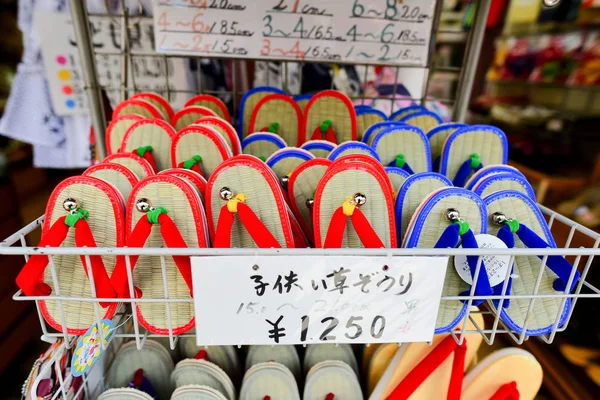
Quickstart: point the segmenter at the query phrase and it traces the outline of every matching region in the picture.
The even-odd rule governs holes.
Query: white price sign
[[[377,343],[430,341],[433,336],[448,259],[447,257],[324,257],[312,256],[276,257],[192,257],[194,303],[197,324],[196,333],[197,345],[222,345],[255,344],[263,345],[329,343]]]
[[[325,2],[317,0],[154,0],[154,18],[157,51],[165,53],[222,57],[253,58],[304,61],[347,61],[381,65],[426,65],[430,40],[434,9],[434,0],[332,0]]]

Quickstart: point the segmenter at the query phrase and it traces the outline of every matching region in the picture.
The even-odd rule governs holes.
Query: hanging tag
[[[76,377],[80,376],[87,372],[93,366],[103,353],[104,350],[101,344],[101,337],[97,325],[93,325],[79,340],[74,352],[71,362],[72,371],[72,375]],[[114,332],[112,320],[101,320],[101,326],[103,331],[104,341],[105,348]]]
[[[503,282],[506,276],[507,269],[509,268],[510,256],[487,255],[482,257],[485,265],[491,288]],[[479,248],[484,249],[496,248],[501,249],[507,249],[506,244],[501,240],[495,236],[487,234],[474,235]],[[467,261],[467,257],[463,255],[457,255],[454,259],[454,265],[458,274],[462,280],[471,285],[473,282],[470,269]]]

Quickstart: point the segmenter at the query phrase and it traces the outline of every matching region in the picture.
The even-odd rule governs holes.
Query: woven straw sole
[[[413,114],[424,111],[428,111],[425,107],[421,106],[409,106],[397,111],[393,114],[390,116],[390,120],[399,121],[411,114]]]
[[[173,140],[170,151],[172,167],[176,167],[181,163],[197,155],[202,158],[201,165],[201,169],[206,177],[209,177],[217,167],[225,160],[232,156],[220,134],[216,130],[211,127],[194,125],[182,129]]]
[[[171,125],[178,131],[192,124],[199,119],[208,116],[216,116],[215,112],[207,107],[197,106],[190,106],[184,108],[178,112],[174,115],[171,121]]]
[[[162,119],[163,117],[161,113],[155,106],[148,102],[144,100],[140,99],[129,99],[117,105],[113,112],[112,118],[114,119],[119,116],[131,114],[142,116],[144,118],[148,118],[150,119],[155,118]]]
[[[487,221],[484,206],[480,198],[471,192],[457,188],[442,188],[432,193],[419,206],[411,220],[404,239],[405,247],[434,248],[442,233],[451,224],[445,217],[446,210],[452,208],[456,209],[468,224],[475,235],[486,231]],[[456,326],[466,311],[466,304],[457,300],[441,301],[436,323],[436,333],[448,331]],[[449,257],[444,286],[442,292],[442,296],[457,296],[462,292],[470,289],[470,285],[461,279],[454,266],[454,257]]]
[[[304,143],[301,148],[308,151],[316,157],[319,158],[327,158],[331,151],[334,149],[335,145],[330,142],[321,140],[313,140]]]
[[[422,113],[418,113],[409,115],[402,118],[401,122],[420,128],[423,132],[427,133],[432,129],[438,126],[440,123],[439,117],[432,115],[422,115]]]
[[[499,164],[495,165],[489,165],[485,166],[478,171],[473,174],[470,179],[466,182],[465,187],[470,190],[477,184],[479,180],[483,179],[488,176],[497,174],[502,173],[508,173],[525,177],[522,173],[515,168],[508,165]]]
[[[171,384],[176,388],[183,386],[195,384],[209,386],[223,394],[230,400],[235,400],[235,390],[232,381],[224,371],[215,364],[204,360],[186,359],[178,363],[171,375]]]
[[[168,216],[173,220],[189,248],[206,247],[208,241],[204,234],[205,217],[197,193],[189,183],[177,177],[166,175],[158,175],[147,178],[134,188],[127,206],[127,228],[130,233],[137,223],[145,214],[137,211],[136,204],[139,199],[148,199],[153,207],[165,207],[168,211]],[[164,258],[165,268],[163,273],[161,258],[156,256],[140,256],[133,272],[134,285],[141,289],[143,298],[189,298],[191,294],[172,257],[168,256]],[[194,327],[194,310],[192,302],[170,303],[136,303],[139,320],[141,324],[151,332],[165,335],[169,333],[169,321],[167,307],[170,311],[172,334],[184,333]],[[159,227],[155,225],[143,247],[158,248],[165,246]]]
[[[382,131],[389,128],[401,126],[407,124],[400,123],[396,121],[387,121],[379,123],[373,125],[368,128],[363,137],[362,141],[370,146],[371,146],[374,139],[377,134]]]
[[[453,186],[443,175],[428,173],[424,174],[416,174],[408,178],[398,194],[398,201],[396,210],[397,214],[397,220],[400,216],[400,221],[398,235],[399,240],[404,238],[406,234],[410,220],[423,200],[427,198],[429,194],[441,188]]]
[[[547,226],[542,226],[543,217],[534,202],[530,200],[523,200],[526,196],[508,190],[507,192],[499,192],[485,199],[489,216],[496,212],[502,212],[509,218],[515,219],[528,227],[553,247],[557,246],[547,230]],[[564,321],[565,314],[570,307],[570,300],[566,302],[564,309],[560,308],[563,298],[537,298],[534,303],[532,312],[528,320],[527,334],[534,335],[550,331],[559,313],[561,314],[561,321]],[[543,262],[536,256],[517,256],[515,259],[513,272],[518,278],[512,280],[511,295],[532,295]],[[503,307],[502,318],[510,327],[520,332],[525,320],[531,299],[517,299],[510,300],[510,308]],[[562,294],[554,290],[553,283],[558,277],[547,266],[543,273],[537,295]],[[514,248],[527,248],[517,236],[513,234],[515,242]],[[493,235],[497,234],[499,227],[494,224],[490,224],[489,233]]]
[[[326,361],[314,366],[309,373],[304,391],[303,399],[308,400],[320,400],[325,399],[331,392],[335,396],[342,399],[347,398],[362,398],[361,394],[361,388],[356,375],[350,367],[342,362],[332,362]]]
[[[534,400],[543,382],[543,373],[542,366],[531,353],[517,348],[507,348],[496,351],[478,363],[464,378],[461,399],[468,400],[474,400],[492,398],[503,385],[512,382],[516,382],[520,400]]]
[[[492,164],[505,164],[507,160],[506,138],[502,132],[495,128],[483,126],[472,126],[457,130],[447,138],[442,151],[442,156],[440,166],[440,172],[453,180],[462,164],[474,153],[479,154],[481,162],[484,166]]]
[[[113,163],[125,166],[135,173],[138,178],[141,179],[154,174],[152,167],[148,161],[141,157],[136,154],[128,153],[116,153],[107,157],[102,161],[105,163]]]
[[[263,98],[270,95],[274,93],[279,93],[279,90],[273,90],[273,88],[267,88],[270,90],[261,90],[261,88],[256,88],[248,92],[244,95],[242,99],[243,107],[241,110],[242,126],[238,126],[238,129],[241,133],[241,139],[245,138],[250,134],[249,127],[250,120],[255,107]]]
[[[314,159],[314,156],[310,153],[301,149],[293,148],[284,148],[273,154],[266,162],[279,178],[286,176],[288,177],[304,162]]]
[[[316,192],[313,213],[314,230],[316,247],[322,247],[334,212],[343,204],[345,200],[357,193],[362,193],[366,195],[367,201],[360,209],[386,247],[395,247],[396,242],[391,189],[388,177],[383,177],[375,168],[360,162],[335,163],[325,174],[319,183]],[[342,245],[345,248],[361,248],[363,245],[354,229],[351,221],[348,217]]]
[[[135,95],[130,98],[135,99],[140,99],[148,102],[155,106],[161,113],[166,121],[169,121],[174,113],[172,108],[166,99],[156,93],[146,92],[135,94]]]
[[[274,399],[300,400],[297,384],[293,376],[289,370],[282,365],[275,362],[269,362],[267,363],[257,364],[247,371],[243,381],[239,399],[246,400],[264,399],[266,395]]]
[[[288,143],[299,147],[304,141],[305,137],[301,135],[302,113],[298,106],[290,96],[279,94],[271,94],[261,99],[255,107],[251,115],[248,128],[250,132],[255,132],[259,131],[275,122],[279,123],[279,127],[276,133]]]
[[[233,155],[241,154],[241,144],[237,133],[231,124],[217,117],[212,116],[210,117],[204,117],[196,121],[195,121],[193,125],[207,125],[217,130],[217,132],[221,134],[223,138],[230,148]]]
[[[227,187],[232,190],[234,194],[244,193],[248,205],[276,239],[282,247],[293,247],[293,240],[288,213],[280,184],[273,172],[261,161],[249,156],[237,156],[221,164],[213,174],[209,180],[207,188],[207,208],[209,228],[213,239],[221,209],[226,203],[219,196],[220,188]],[[231,248],[250,248],[257,247],[254,241],[236,216],[231,233]]]
[[[309,161],[292,173],[288,182],[288,193],[292,209],[299,220],[304,230],[312,239],[313,231],[312,214],[310,209],[306,205],[307,199],[313,199],[315,191],[319,182],[325,173],[327,169],[332,163],[327,160],[318,159]]]
[[[483,198],[484,198],[493,193],[505,190],[514,190],[522,193],[528,196],[533,200],[535,200],[535,194],[533,189],[524,177],[507,173],[503,173],[501,174],[495,174],[479,180],[472,190]]]
[[[153,385],[158,395],[159,399],[168,399],[172,392],[173,388],[168,378],[174,369],[174,364],[168,351],[161,345],[151,339],[147,339],[142,350],[137,350],[135,341],[124,344],[115,357],[107,373],[106,386],[110,388],[119,388],[128,387],[130,382],[133,378],[135,372],[140,368],[144,370],[144,375]]]
[[[130,388],[121,388],[119,389],[110,389],[99,396],[97,400],[154,400],[153,397],[143,392],[136,389]]]
[[[428,137],[430,146],[431,154],[431,161],[436,160],[441,154],[444,143],[448,136],[454,132],[458,129],[467,126],[464,124],[450,123],[448,124],[441,124],[428,133]]]
[[[119,192],[126,203],[133,188],[139,181],[139,180],[135,173],[123,165],[111,163],[100,163],[89,168],[81,174],[84,176],[91,176],[100,179],[109,183],[115,187]]]
[[[406,161],[415,173],[431,171],[431,158],[429,144],[426,137],[423,132],[410,127],[403,128],[398,127],[384,130],[375,135],[372,142],[372,146],[379,156],[383,165],[387,165],[396,160],[397,154],[403,154]]]
[[[108,155],[118,152],[121,145],[126,132],[132,124],[144,118],[138,115],[124,115],[116,118],[111,121],[106,130],[106,140],[107,151]]]
[[[226,106],[221,99],[217,97],[209,95],[199,95],[192,98],[185,103],[184,107],[195,106],[199,106],[207,108],[213,111],[218,117],[230,122],[231,118],[229,112]]]
[[[397,171],[390,170],[390,168],[396,168],[394,167],[386,167],[386,171],[388,178],[389,178],[392,185],[394,196],[394,198],[396,198],[398,193],[399,193],[400,189],[408,177],[409,175],[396,172]]]
[[[128,130],[125,135],[120,151],[125,152],[130,152],[141,147],[151,145],[153,148],[152,155],[159,171],[170,167],[170,152],[172,141],[176,134],[172,127],[167,123],[159,119],[150,120],[146,119],[134,123]]]
[[[403,344],[397,351],[370,398],[375,399],[386,399],[399,383],[437,346],[450,334],[435,335],[431,346],[427,343],[415,343]],[[443,361],[424,381],[414,392],[410,397],[411,400],[425,400],[446,398],[448,394],[448,384],[452,370],[454,357],[450,356]],[[467,369],[476,355],[482,341],[482,336],[478,332],[465,334],[467,350],[465,356],[464,369]],[[483,319],[480,314],[471,314],[479,327],[483,327]],[[467,323],[467,330],[477,330],[470,319]]]
[[[227,398],[221,393],[219,391],[207,386],[197,385],[186,385],[178,388],[174,391],[171,400],[227,400]]]
[[[334,161],[342,157],[350,155],[358,154],[367,155],[379,161],[379,157],[375,151],[372,148],[361,142],[355,141],[349,141],[340,144],[329,153],[328,159]]]
[[[356,376],[359,374],[357,361],[350,344],[317,344],[307,346],[303,364],[304,371],[309,371],[321,362],[334,360],[343,362],[350,367]]]
[[[319,93],[312,97],[307,106],[304,112],[303,119],[303,125],[304,135],[307,139],[311,138],[315,129],[319,127],[326,120],[330,120],[332,123],[331,127],[335,133],[338,144],[350,140],[356,140],[356,134],[357,128],[355,111],[350,99],[339,91],[327,90]]]
[[[255,365],[268,362],[276,362],[286,367],[294,376],[298,382],[302,377],[302,373],[301,362],[297,352],[293,345],[267,346],[259,346],[255,345],[250,347],[246,359],[245,369],[249,370]]]
[[[204,206],[204,198],[206,189],[207,181],[203,176],[198,173],[194,171],[181,168],[172,168],[160,172],[159,174],[163,174],[176,176],[185,180],[189,182],[197,191]],[[208,233],[206,236],[208,237]]]
[[[377,123],[385,121],[383,117],[376,113],[367,113],[365,114],[359,115],[356,117],[357,121],[357,139],[355,140],[361,141],[367,129],[371,126]]]
[[[86,220],[93,234],[97,247],[122,247],[125,242],[123,226],[124,219],[123,210],[123,201],[116,189],[109,184],[99,179],[87,176],[69,178],[60,183],[52,193],[46,208],[43,230],[44,235],[56,221],[67,214],[63,207],[63,201],[69,198],[77,200],[82,208],[90,212]],[[60,301],[48,300],[39,302],[42,313],[47,322],[57,330],[63,330],[60,310],[62,306],[67,333],[75,335],[82,335],[94,324],[98,322],[95,311],[97,306],[101,319],[111,319],[116,309],[116,303],[106,308],[99,307],[98,303],[74,301]],[[67,297],[92,298],[90,282],[85,273],[85,267],[79,255],[56,255],[51,257],[55,266],[58,288],[54,285],[50,264],[44,270],[44,282],[52,288],[52,294]],[[112,274],[116,260],[116,256],[102,256],[102,260],[109,276]],[[76,229],[69,229],[68,235],[60,247],[76,247],[74,237]]]
[[[243,153],[251,155],[258,157],[264,157],[265,161],[267,159],[276,152],[286,147],[285,141],[281,140],[276,140],[262,139],[257,140],[245,140],[242,145],[243,149]],[[272,135],[277,139],[276,135]],[[256,132],[255,135],[258,135]],[[266,134],[259,134],[264,135]]]

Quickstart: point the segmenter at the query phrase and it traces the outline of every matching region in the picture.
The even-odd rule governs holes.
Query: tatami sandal
[[[348,141],[355,141],[357,137],[357,124],[355,111],[351,101],[346,95],[340,92],[332,90],[325,90],[313,96],[307,105],[303,115],[303,130],[306,140],[326,140],[337,144]]]
[[[194,122],[194,125],[208,125],[214,128],[221,134],[223,138],[227,143],[231,150],[233,155],[241,154],[241,143],[237,133],[232,125],[228,122],[220,118],[212,116],[204,117],[199,119]]]
[[[265,346],[254,345],[249,347],[248,353],[246,359],[245,369],[250,370],[255,365],[268,362],[275,362],[284,366],[291,372],[297,381],[300,381],[302,376],[301,362],[297,352],[293,345]]]
[[[112,120],[113,120],[120,116],[133,114],[134,115],[138,115],[144,118],[149,119],[163,119],[162,113],[154,105],[147,101],[143,99],[135,99],[131,98],[133,99],[126,100],[117,105],[113,111]]]
[[[154,169],[150,163],[144,158],[134,153],[128,152],[122,152],[120,153],[115,153],[111,155],[106,157],[103,161],[105,163],[111,163],[123,165],[133,171],[140,180],[148,176],[154,175],[156,173]]]
[[[420,112],[429,111],[424,106],[418,105],[413,105],[401,109],[396,111],[392,114],[390,115],[389,120],[392,121],[399,121],[403,118],[411,114],[414,114]]]
[[[356,374],[346,363],[339,361],[324,361],[315,365],[308,373],[304,390],[303,399],[307,400],[362,399],[362,390]]]
[[[263,132],[259,133],[253,133],[244,139],[242,143],[242,150],[244,154],[249,154],[257,157],[263,161],[266,161],[272,154],[281,149],[287,147],[286,142],[278,136],[274,134]]]
[[[110,389],[102,393],[98,398],[98,400],[154,400],[154,398],[148,394],[142,391],[136,389],[130,388],[120,388],[118,389]]]
[[[31,255],[15,280],[17,285],[26,296],[47,296],[51,294],[67,298],[99,298],[101,303],[67,300],[39,300],[39,307],[45,320],[54,328],[72,335],[82,335],[93,325],[99,323],[97,315],[102,319],[110,319],[114,316],[117,304],[102,302],[101,298],[116,298],[116,294],[111,285],[109,278],[115,265],[115,256],[89,255],[89,267],[84,256],[72,255],[52,256],[53,267],[48,268],[49,257],[45,255]],[[37,247],[121,247],[125,245],[123,198],[116,188],[105,181],[89,176],[75,176],[62,181],[53,191],[46,207],[41,240]],[[92,271],[95,293],[93,297],[88,273]],[[57,287],[52,276],[56,277]]]
[[[138,351],[135,341],[129,342],[123,345],[117,353],[107,373],[106,387],[111,388],[127,388],[131,383],[139,389],[141,385],[143,390],[149,383],[150,389],[154,390],[158,399],[168,399],[173,391],[173,387],[169,379],[174,368],[174,364],[168,351],[161,345],[151,339],[147,339],[142,349]],[[141,383],[147,383],[143,387]]]
[[[321,158],[317,158],[304,163],[295,169],[289,177],[287,188],[291,208],[293,212],[297,217],[302,228],[312,242],[314,243],[312,218],[312,208],[316,187],[328,168],[331,166],[332,162]]]
[[[505,348],[491,354],[477,364],[464,378],[460,400],[477,400],[481,399],[500,400],[510,399],[529,400],[534,400],[543,382],[543,368],[532,354],[524,350],[516,348]]]
[[[358,365],[356,358],[350,344],[312,344],[307,346],[303,364],[304,371],[310,371],[316,364],[326,361],[339,361],[344,363],[349,366],[356,376],[359,374]]]
[[[368,128],[377,123],[387,121],[386,115],[382,112],[378,110],[369,107],[356,110],[357,126],[357,139],[355,140],[361,141],[364,135]]]
[[[448,136],[457,130],[469,125],[461,123],[443,123],[427,132],[427,136],[429,141],[431,151],[432,167],[432,172],[439,172],[440,168],[440,158],[444,144]]]
[[[171,125],[178,131],[192,124],[199,119],[204,117],[213,116],[218,116],[215,112],[209,108],[201,106],[189,106],[182,109],[178,112],[174,114],[171,120]]]
[[[265,362],[267,363],[256,364],[246,372],[242,383],[239,400],[269,400],[271,399],[300,400],[300,396],[297,383],[291,372],[284,366],[275,362]]]
[[[525,179],[528,179],[518,169],[509,165],[504,165],[501,164],[497,165],[489,165],[482,168],[473,174],[464,186],[471,191],[477,183],[482,179],[486,178],[489,176],[502,173],[508,173],[513,175],[517,175]]]
[[[180,352],[182,358],[197,359],[209,361],[223,369],[234,382],[240,377],[240,363],[236,352],[233,346],[211,346],[205,347],[196,345],[195,337],[183,337],[178,340]]]
[[[322,140],[311,140],[304,143],[300,148],[308,151],[318,158],[327,158],[330,153],[336,146],[336,145],[330,142]]]
[[[543,215],[533,200],[523,193],[511,190],[493,193],[484,199],[490,219],[489,233],[497,236],[510,248],[557,248],[556,244]],[[541,279],[538,292],[534,291],[544,256],[531,256],[516,256],[513,267],[514,272],[507,285],[506,294],[518,296],[544,295],[570,293],[581,276],[563,256],[548,256]],[[571,299],[553,298],[546,297],[537,299],[519,298],[502,301],[501,317],[505,324],[518,333],[522,332],[530,302],[533,301],[532,315],[527,319],[527,335],[534,336],[550,333],[559,313],[558,327],[565,323],[571,304]],[[494,288],[495,295],[502,295],[503,282]],[[501,300],[493,300],[494,309],[499,309]],[[573,278],[569,289],[567,285],[572,273]],[[563,308],[561,308],[562,300],[566,300]]]
[[[412,217],[423,200],[427,198],[429,194],[443,187],[451,187],[452,184],[448,178],[440,174],[432,172],[425,172],[409,176],[401,187],[396,198],[395,208],[396,216],[396,229],[398,237],[398,243],[402,242],[407,232],[409,223]]]
[[[432,129],[436,127],[443,122],[441,118],[436,114],[432,112],[428,111],[419,111],[421,112],[412,113],[401,118],[397,121],[413,126],[420,128],[424,133],[428,133]]]
[[[483,198],[498,191],[507,190],[515,190],[525,194],[535,201],[535,191],[526,178],[521,175],[508,172],[493,174],[482,178],[475,184],[472,190]]]
[[[273,171],[282,182],[285,191],[287,192],[287,186],[291,173],[302,164],[307,161],[311,160],[315,158],[312,154],[305,150],[287,147],[272,154],[266,161],[266,163]]]
[[[192,184],[193,188],[197,189],[203,204],[205,203],[205,195],[207,183],[206,179],[198,172],[191,169],[177,168],[172,168],[160,172],[159,175],[171,175],[176,176],[185,180]]]
[[[211,110],[220,118],[228,122],[231,122],[231,117],[226,105],[222,100],[215,96],[209,95],[204,94],[195,96],[190,99],[184,104],[184,108],[192,106],[199,106],[207,108]]]
[[[277,178],[267,165],[255,157],[244,155],[240,155],[223,162],[214,172],[209,179],[206,194],[206,208],[208,216],[208,224],[213,242],[213,247],[222,248],[240,247],[247,248],[257,247],[262,248],[294,247],[294,240],[288,210],[280,184]]]
[[[174,138],[170,149],[171,161],[171,166],[181,168],[193,170],[208,178],[218,166],[224,161],[232,157],[232,152],[222,136],[218,133],[216,129],[209,126],[201,125],[191,125],[180,130]]]
[[[427,137],[420,128],[409,126],[398,126],[385,129],[376,134],[372,139],[371,146],[379,156],[383,165],[401,168],[412,174],[415,173],[431,171],[431,154]]]
[[[486,125],[475,125],[461,128],[449,135],[444,144],[441,157],[440,168],[440,173],[450,178],[455,186],[459,187],[463,187],[472,173],[479,171],[486,165],[497,164],[506,164],[508,159],[508,143],[505,134],[499,129],[495,127]]]
[[[219,391],[207,386],[197,385],[186,385],[178,388],[174,391],[171,400],[227,400],[227,398],[221,393]]]
[[[236,400],[236,394],[234,386],[228,375],[220,367],[213,363],[202,359],[186,359],[179,362],[176,366],[171,375],[171,383],[174,388],[190,385],[199,385],[211,387],[221,393],[229,400]]]
[[[120,152],[132,152],[146,159],[153,167],[157,172],[171,167],[170,153],[172,142],[176,134],[175,130],[165,121],[158,119],[143,119],[132,124],[125,134],[120,150]]]
[[[277,88],[266,86],[260,86],[247,91],[241,98],[238,119],[238,128],[240,140],[243,141],[252,132],[248,129],[252,113],[255,107],[261,99],[274,93],[285,95],[285,92]]]
[[[377,134],[383,130],[394,127],[405,126],[406,124],[395,121],[385,121],[374,124],[367,128],[362,139],[363,142],[371,146],[372,141]]]
[[[139,179],[135,173],[130,169],[122,165],[108,162],[104,162],[91,166],[82,173],[82,176],[91,176],[105,181],[113,185],[121,194],[126,203],[133,188],[139,181]]]
[[[372,248],[396,248],[396,237],[391,184],[383,168],[374,161],[370,163],[358,161],[347,161],[343,157],[329,168],[319,183],[316,190],[313,209],[314,237],[316,247],[321,248],[361,247]],[[348,216],[353,224],[347,224]]]
[[[394,199],[396,199],[400,189],[406,180],[411,174],[405,170],[397,167],[391,167],[387,166],[389,167],[385,167],[385,170],[393,188]]]
[[[157,94],[149,92],[143,92],[134,95],[130,98],[134,99],[138,99],[143,100],[152,104],[159,110],[165,121],[170,121],[174,113],[172,108],[167,100],[163,97]]]
[[[106,130],[105,141],[108,155],[118,152],[126,132],[131,125],[140,120],[144,119],[143,116],[131,114],[119,116],[111,121]]]
[[[291,145],[299,147],[305,142],[305,137],[302,131],[302,111],[296,102],[289,96],[282,94],[271,94],[264,97],[257,103],[252,112],[248,129],[250,133],[255,132],[266,132],[276,134],[282,138]]]
[[[380,161],[379,155],[369,146],[362,142],[354,141],[349,141],[340,144],[333,149],[328,156],[328,160],[334,161],[341,157],[348,155],[355,154],[364,154],[374,158],[375,160]]]
[[[472,192],[461,188],[442,188],[430,194],[419,206],[409,224],[404,238],[403,247],[408,248],[455,248],[461,241],[464,248],[478,248],[475,235],[487,232],[487,212],[481,198]],[[456,326],[464,316],[467,310],[467,301],[441,301],[438,313],[435,333],[441,333],[448,332]],[[454,257],[449,257],[444,286],[442,292],[442,296],[466,296],[470,295],[471,285],[460,277],[454,266]],[[492,292],[485,266],[482,260],[474,293],[475,296],[491,296]],[[472,280],[475,273],[478,260],[478,256],[466,256]],[[477,306],[484,300],[473,300],[472,305]]]
[[[177,177],[168,175],[156,175],[144,179],[134,188],[127,205],[127,246],[135,248],[149,247],[158,248],[165,246],[171,248],[208,247],[208,239],[206,233],[206,219],[199,195],[189,182]],[[185,298],[192,295],[190,256],[164,256],[164,266],[159,256],[130,256],[135,288],[135,297],[139,298],[145,295],[154,298]],[[174,303],[145,302],[136,304],[136,311],[141,325],[151,332],[163,335],[178,335],[186,332],[194,327],[194,312],[192,302]],[[125,257],[121,257],[111,278],[112,285],[121,298],[131,298]],[[154,225],[159,225],[160,229],[152,229]]]
[[[385,372],[377,384],[369,398],[374,400],[378,399],[399,400],[438,399],[459,400],[465,370],[470,366],[483,339],[473,323],[468,319],[467,324],[467,331],[475,331],[475,333],[465,332],[465,338],[462,345],[458,345],[451,333],[434,336],[432,345],[425,343],[415,343],[403,344],[397,351]],[[473,318],[479,327],[483,329],[483,319],[481,314],[472,314]],[[456,334],[461,334],[457,329]]]

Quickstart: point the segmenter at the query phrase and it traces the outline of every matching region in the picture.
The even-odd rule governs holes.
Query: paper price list
[[[157,41],[157,51],[165,53],[206,55],[205,56],[329,62],[342,61],[372,64],[413,65],[426,65],[434,5],[433,0],[337,0],[326,2],[314,0],[156,0],[155,25]]]

